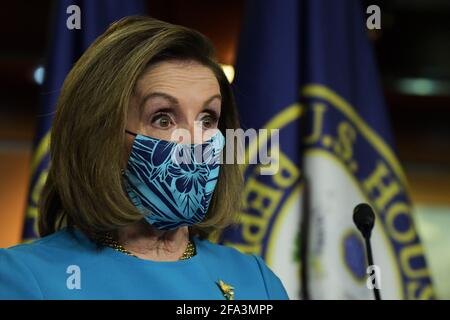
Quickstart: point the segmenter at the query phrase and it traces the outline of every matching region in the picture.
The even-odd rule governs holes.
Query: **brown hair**
[[[125,149],[124,133],[130,99],[137,81],[148,66],[160,61],[171,59],[194,60],[210,68],[214,73],[219,83],[222,97],[222,110],[218,128],[225,134],[225,129],[239,129],[238,117],[231,89],[225,74],[215,60],[213,46],[207,38],[198,32],[185,27],[171,24],[148,17],[133,16],[122,19],[111,25],[84,53],[66,77],[58,100],[57,109],[52,128],[50,145],[51,163],[48,176],[40,198],[39,233],[44,236],[54,233],[65,225],[75,226],[92,238],[104,232],[112,231],[142,219],[142,215],[130,201],[124,191],[121,173]],[[194,233],[205,236],[232,223],[237,215],[242,182],[240,171],[237,164],[222,164],[218,182],[205,220],[191,228]]]

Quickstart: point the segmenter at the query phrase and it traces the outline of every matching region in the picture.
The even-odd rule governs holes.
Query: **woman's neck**
[[[188,227],[181,227],[174,230],[166,231],[156,229],[144,221],[140,221],[131,225],[120,228],[117,232],[117,241],[126,249],[136,256],[142,259],[158,261],[177,261],[183,254],[189,242],[189,234]]]

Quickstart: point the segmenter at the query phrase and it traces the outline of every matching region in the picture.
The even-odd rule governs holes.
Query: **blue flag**
[[[130,15],[145,14],[146,8],[143,0],[59,0],[55,2],[51,32],[50,46],[47,58],[47,65],[45,69],[45,78],[42,89],[40,110],[38,116],[37,132],[35,137],[28,198],[26,216],[23,232],[23,240],[28,241],[37,237],[37,231],[36,224],[38,212],[37,206],[41,189],[47,177],[49,161],[49,145],[51,124],[60,90],[66,76],[76,61],[96,38],[105,31],[110,24],[117,20]],[[77,18],[80,24],[77,25]]]
[[[423,250],[412,219],[412,206],[408,193],[407,181],[395,153],[388,119],[372,50],[367,34],[365,10],[357,0],[336,1],[318,0],[254,1],[247,1],[237,59],[234,89],[244,128],[279,129],[278,171],[272,175],[262,175],[258,164],[245,165],[245,183],[240,223],[219,234],[218,241],[235,247],[243,251],[261,255],[281,279],[291,298],[332,299],[373,299],[373,288],[380,288],[383,299],[428,299],[434,296]],[[353,207],[362,202],[370,204],[376,213],[376,221],[372,236],[374,266],[367,266],[364,241],[352,221]],[[259,136],[257,146],[266,149],[268,138]],[[255,148],[247,148],[249,158],[255,156]]]

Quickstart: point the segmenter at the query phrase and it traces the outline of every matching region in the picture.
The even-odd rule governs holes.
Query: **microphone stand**
[[[369,266],[374,265],[372,253],[372,251],[370,239],[370,235],[366,237],[365,236],[366,251],[367,255],[368,263]],[[375,286],[374,291],[375,300],[381,300],[380,294],[380,290],[376,287]]]

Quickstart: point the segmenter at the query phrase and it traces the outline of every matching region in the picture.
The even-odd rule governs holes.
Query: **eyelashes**
[[[151,118],[150,122],[155,126],[163,129],[168,128],[175,123],[171,117],[166,113],[158,113]]]
[[[154,125],[160,128],[168,128],[171,126],[176,124],[174,113],[174,110],[171,108],[163,108],[153,113],[150,117],[149,122]],[[210,109],[206,109],[201,112],[205,113],[199,121],[203,123],[206,123],[205,128],[209,129],[216,125],[219,121],[220,115],[214,110]]]
[[[217,112],[214,110],[209,109],[202,111],[206,113],[207,113],[209,117],[216,122],[219,120],[219,116]]]

